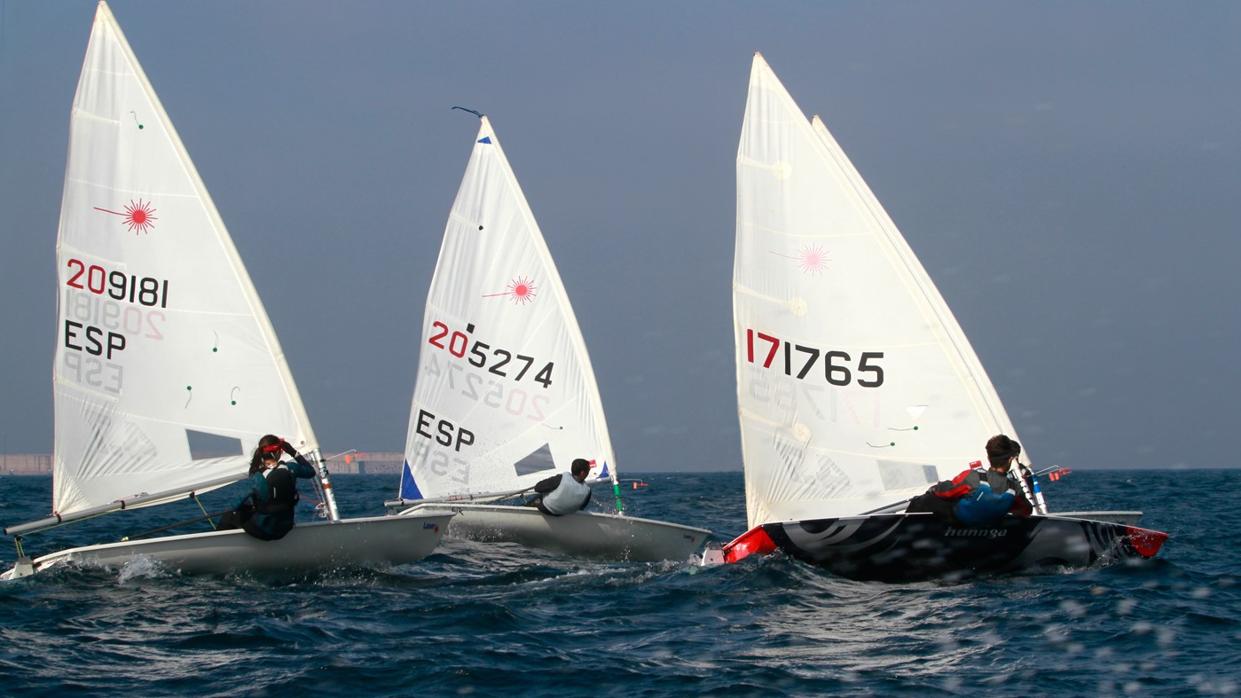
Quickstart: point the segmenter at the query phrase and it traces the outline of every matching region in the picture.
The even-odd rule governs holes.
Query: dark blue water
[[[1046,488],[1053,509],[1143,509],[1146,525],[1172,534],[1159,560],[1080,571],[986,578],[953,584],[884,585],[843,580],[779,555],[706,570],[685,563],[615,564],[576,561],[504,545],[449,542],[423,562],[387,570],[338,571],[289,582],[248,577],[184,577],[146,564],[115,571],[70,568],[0,585],[0,694],[281,695],[292,689],[315,695],[650,695],[1220,695],[1241,692],[1241,517],[1237,510],[1241,471],[1175,472],[1078,472]],[[709,527],[727,538],[745,528],[741,474],[646,475],[650,488],[626,494],[632,514]],[[28,537],[30,553],[103,540],[193,515],[193,505],[118,514]],[[4,477],[0,479],[0,523],[38,518],[49,508],[50,478]],[[392,476],[341,476],[336,483],[344,513],[377,514],[396,486]],[[234,494],[214,493],[206,498],[221,505]],[[0,559],[11,567],[12,547]]]

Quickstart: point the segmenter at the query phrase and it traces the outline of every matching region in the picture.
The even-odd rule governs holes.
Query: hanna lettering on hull
[[[1007,529],[985,528],[972,528],[948,527],[944,532],[945,537],[965,537],[992,538],[1005,537],[1008,533]]]

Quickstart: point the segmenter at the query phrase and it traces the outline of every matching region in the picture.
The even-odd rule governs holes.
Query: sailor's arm
[[[315,468],[309,463],[305,457],[297,452],[287,441],[282,441],[282,449],[287,455],[292,456],[294,460],[290,462],[286,462],[286,466],[296,477],[309,479],[316,476]]]

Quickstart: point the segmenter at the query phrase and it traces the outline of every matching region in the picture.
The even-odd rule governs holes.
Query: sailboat
[[[438,513],[399,521],[386,517],[340,519],[315,435],[271,324],[228,233],[184,147],[107,4],[99,2],[70,118],[70,141],[57,243],[58,283],[58,334],[53,369],[54,403],[53,514],[45,519],[6,528],[18,547],[18,562],[6,577],[25,576],[67,561],[115,567],[141,556],[185,572],[272,571],[373,563],[405,563],[425,557],[438,543],[450,516]],[[32,560],[24,554],[23,537],[40,530],[96,516],[190,498],[248,477],[249,455],[265,432],[278,434],[315,462],[329,520],[299,525],[280,541],[263,542],[238,529],[128,540],[59,551]],[[196,446],[231,455],[196,458]]]
[[[614,455],[593,370],[567,294],[540,231],[488,117],[478,114],[481,122],[458,194],[451,210],[424,313],[419,367],[412,403],[398,499],[386,502],[389,511],[405,514],[433,511],[455,512],[447,535],[490,541],[505,541],[577,556],[640,561],[687,558],[706,544],[708,530],[623,515]],[[578,512],[556,518],[533,508],[492,503],[527,491],[543,478],[565,472],[578,457],[592,463],[588,482],[611,484],[617,513]]]
[[[973,570],[1012,570],[1042,564],[1088,565],[1104,557],[1153,557],[1167,535],[1134,526],[1141,512],[1081,512],[1051,516],[1035,479],[1025,483],[1037,514],[1025,519],[1009,516],[990,527],[955,526],[929,514],[903,514],[908,500],[981,460],[983,445],[996,433],[1018,438],[998,395],[955,317],[901,234],[818,116],[808,120],[761,55],[755,54],[737,159],[737,223],[733,287],[736,370],[749,531],[722,548],[724,561],[735,562],[753,553],[780,550],[848,577],[903,581]]]

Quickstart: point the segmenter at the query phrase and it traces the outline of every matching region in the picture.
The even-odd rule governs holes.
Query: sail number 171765
[[[843,351],[826,351],[789,342],[766,333],[746,328],[746,362],[771,369],[779,356],[784,374],[802,380],[821,371],[827,383],[836,386],[845,386],[855,383],[860,387],[879,388],[884,382],[884,370],[878,361],[884,357],[884,352],[862,352],[855,366],[851,354]],[[821,359],[821,367],[817,372],[814,367]]]

